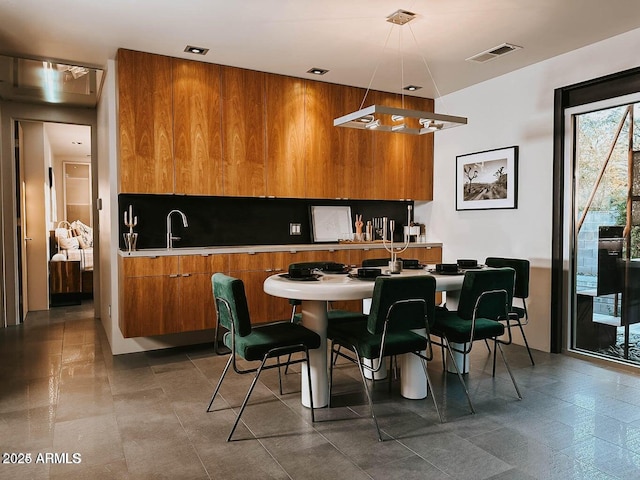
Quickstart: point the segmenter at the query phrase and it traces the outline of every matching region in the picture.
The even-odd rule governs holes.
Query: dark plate
[[[468,267],[460,267],[460,270],[473,270],[482,269],[486,266],[482,265],[476,265],[478,266]]]
[[[447,272],[441,271],[439,272],[434,269],[429,269],[428,271],[433,274],[438,275],[463,275],[464,273],[464,271]]]
[[[403,269],[408,270],[420,270],[424,268],[424,265],[418,265],[416,266],[404,266]]]
[[[316,281],[323,275],[317,274],[312,274],[311,276],[299,277],[292,277],[287,273],[283,274],[281,274],[278,276],[294,281]]]
[[[348,277],[351,278],[366,281],[376,281],[374,280],[378,277],[360,277],[356,274],[348,274]],[[385,274],[381,274],[377,276],[387,277],[391,275]]]
[[[323,273],[330,274],[348,274],[351,269],[350,267],[345,267],[344,269],[340,270],[322,270]]]

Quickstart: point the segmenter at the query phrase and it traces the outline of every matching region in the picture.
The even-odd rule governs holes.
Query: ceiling
[[[640,27],[640,8],[637,0],[248,0],[241,1],[217,0],[124,0],[94,1],[60,0],[49,2],[38,0],[5,0],[0,3],[0,16],[3,20],[0,35],[0,54],[19,57],[55,59],[74,64],[104,68],[108,59],[113,59],[119,47],[300,77],[313,77],[304,72],[314,66],[330,70],[325,76],[313,78],[335,83],[367,87],[377,69],[371,87],[378,90],[399,91],[402,86],[413,84],[425,87],[414,94],[421,96],[437,97],[630,30]],[[471,63],[464,59],[506,42],[524,48],[485,63]],[[419,15],[406,26],[392,28],[385,18],[399,9],[406,9]],[[211,49],[204,57],[183,52],[187,44]],[[425,61],[435,80],[435,86],[430,80]],[[388,36],[387,49],[382,49]]]
[[[91,159],[91,126],[75,125],[56,123],[45,123],[44,126],[50,145],[52,154],[65,160],[72,160],[83,163],[89,163]]]

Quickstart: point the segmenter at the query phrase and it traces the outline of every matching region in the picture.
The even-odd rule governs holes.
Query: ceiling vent
[[[489,61],[517,50],[521,49],[522,47],[507,43],[504,43],[500,45],[470,57],[465,60],[467,61],[479,63],[483,63]]]

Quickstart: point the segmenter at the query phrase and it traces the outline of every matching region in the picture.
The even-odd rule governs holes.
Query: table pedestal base
[[[469,366],[470,360],[468,356],[453,350],[454,348],[461,350],[467,348],[467,344],[462,344],[450,342],[454,359],[456,363],[461,374],[465,374],[469,372]],[[449,373],[456,373],[455,366],[451,362],[451,356],[447,354],[446,357],[446,368]]]
[[[321,338],[321,344],[319,348],[309,351],[310,363],[311,381],[314,386],[313,393],[313,404],[314,408],[327,407],[329,396],[327,366],[327,342],[326,338],[327,322],[327,301],[302,301],[302,325],[311,330],[319,334]],[[302,405],[309,408],[311,407],[307,373],[307,367],[306,363],[301,363],[301,399]]]

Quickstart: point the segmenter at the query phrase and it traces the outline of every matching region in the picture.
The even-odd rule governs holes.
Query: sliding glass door
[[[572,312],[570,326],[570,348],[577,351],[640,365],[640,102],[634,98],[621,104],[620,99],[592,105],[585,105],[566,113],[572,127],[565,131],[571,131],[571,154],[567,161],[573,174],[567,185],[573,194],[567,197],[571,202],[569,255],[571,267]]]

